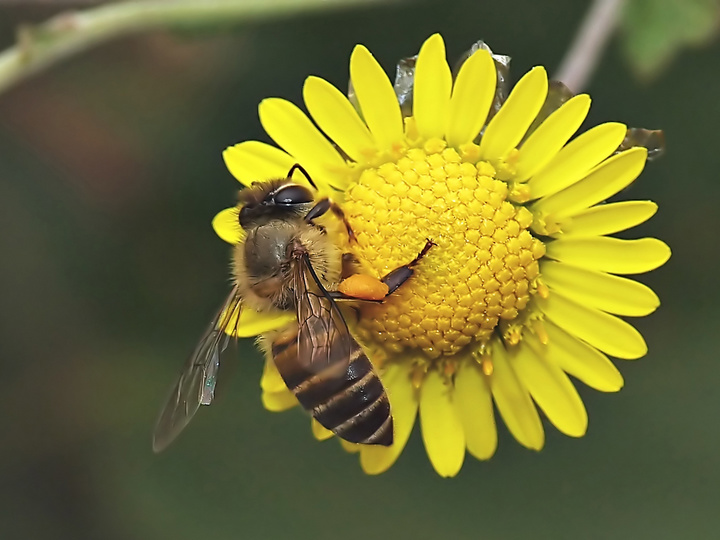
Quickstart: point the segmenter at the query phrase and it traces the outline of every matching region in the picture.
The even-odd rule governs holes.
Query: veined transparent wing
[[[158,418],[153,435],[153,451],[159,452],[165,449],[189,423],[201,405],[209,405],[213,400],[221,354],[227,347],[230,337],[226,331],[232,320],[238,321],[241,302],[236,286],[231,292],[186,362],[180,375]]]
[[[356,344],[338,307],[321,283],[306,254],[295,262],[294,276],[298,329],[298,362],[309,371],[315,373],[331,368],[330,373],[345,374],[350,361],[351,351]]]

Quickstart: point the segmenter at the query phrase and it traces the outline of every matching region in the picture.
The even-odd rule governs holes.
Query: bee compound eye
[[[292,184],[280,188],[274,195],[274,200],[275,204],[284,205],[289,205],[304,204],[313,202],[314,198],[312,192],[304,186]]]

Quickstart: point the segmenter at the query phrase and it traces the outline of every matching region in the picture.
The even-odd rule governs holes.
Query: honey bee
[[[157,453],[167,447],[187,425],[199,408],[212,402],[221,353],[226,349],[242,309],[295,311],[297,321],[283,329],[261,335],[260,344],[302,406],[323,426],[348,442],[390,446],[393,441],[393,420],[387,394],[370,361],[350,332],[337,301],[382,301],[412,276],[416,265],[434,244],[430,239],[414,260],[379,279],[360,273],[358,259],[341,249],[317,219],[330,211],[343,222],[351,243],[355,237],[340,207],[327,198],[316,198],[314,184],[305,170],[296,163],[285,178],[256,183],[240,192],[238,208],[239,223],[245,233],[243,240],[233,248],[233,267],[234,287],[186,363],[158,419],[153,436],[153,448]],[[308,185],[291,179],[295,170],[304,174]]]

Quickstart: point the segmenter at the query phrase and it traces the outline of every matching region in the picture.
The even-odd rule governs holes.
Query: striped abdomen
[[[388,397],[381,382],[375,373],[372,364],[357,342],[350,340],[349,364],[346,351],[335,355],[332,347],[327,355],[328,361],[320,366],[315,366],[307,359],[300,361],[297,330],[282,332],[272,343],[272,353],[275,364],[286,385],[295,395],[302,406],[311,413],[318,422],[341,438],[353,443],[391,445],[393,441],[393,424]]]

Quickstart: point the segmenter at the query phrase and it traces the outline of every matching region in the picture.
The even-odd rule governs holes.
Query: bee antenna
[[[298,170],[303,174],[313,188],[317,190],[317,187],[304,167],[302,167],[299,163],[295,163],[290,169],[287,175],[287,178],[291,179],[295,171]]]
[[[319,289],[322,295],[328,299],[330,303],[334,304],[334,300],[330,294],[326,289],[322,283],[311,263],[310,258],[308,253],[303,253],[302,258],[304,262],[306,267],[309,271],[316,285]]]

